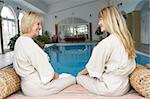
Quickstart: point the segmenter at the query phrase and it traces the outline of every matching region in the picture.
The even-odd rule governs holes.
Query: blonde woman
[[[13,61],[14,65],[14,67],[17,73],[21,78],[21,88],[23,93],[28,96],[44,96],[54,94],[59,92],[64,89],[64,88],[73,84],[76,82],[74,77],[72,76],[71,76],[64,78],[58,78],[59,76],[53,69],[50,63],[49,64],[48,55],[31,39],[36,36],[37,36],[41,28],[41,20],[42,22],[41,16],[40,14],[33,12],[26,12],[23,17],[21,23],[21,30],[22,34],[17,40],[15,44],[14,55]]]
[[[80,84],[91,92],[98,95],[111,96],[118,96],[123,95],[129,91],[129,77],[130,73],[134,70],[136,66],[135,59],[135,50],[133,45],[133,41],[131,37],[130,33],[127,27],[125,20],[121,14],[117,9],[117,8],[113,6],[109,6],[104,8],[99,12],[99,21],[98,25],[100,26],[102,32],[106,32],[110,33],[110,35],[97,44],[97,45],[93,50],[92,54],[87,64],[86,65],[85,69],[78,73],[77,79],[77,83]]]

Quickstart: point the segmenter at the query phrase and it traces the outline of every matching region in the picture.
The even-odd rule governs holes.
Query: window
[[[59,34],[63,35],[64,37],[62,38],[67,37],[83,37],[87,38],[89,33],[89,28],[88,30],[89,25],[88,27],[89,23],[88,22],[80,18],[70,17],[71,18],[67,18],[63,20],[58,23],[58,30]]]
[[[18,33],[17,30],[17,26],[16,22],[17,24],[15,15],[12,10],[13,9],[8,8],[10,7],[4,6],[1,11],[2,21],[2,28],[3,42],[4,49],[5,51],[9,49],[8,45],[10,38],[14,36]]]
[[[73,36],[78,37],[79,36],[88,34],[88,29],[87,25],[81,25],[71,26],[71,25],[67,27],[67,33],[69,33],[68,36]]]

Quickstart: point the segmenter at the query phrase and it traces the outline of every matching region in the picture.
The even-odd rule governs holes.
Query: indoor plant
[[[49,37],[49,33],[50,32],[46,31],[41,34],[43,35],[39,35],[32,39],[36,42],[34,43],[36,43],[42,48],[44,48],[45,44],[47,44],[51,42],[50,35]],[[14,50],[14,46],[17,39],[19,38],[20,34],[17,34],[11,38],[10,39],[9,44],[8,42],[8,46],[10,47],[10,50]]]
[[[21,34],[17,34],[11,38],[10,39],[9,44],[8,42],[8,46],[10,47],[10,50],[14,50],[14,46],[16,41],[20,35]]]
[[[47,44],[51,42],[50,35],[49,37],[49,33],[50,32],[46,31],[41,34],[43,35],[39,35],[32,39],[42,48],[44,48],[45,44]]]

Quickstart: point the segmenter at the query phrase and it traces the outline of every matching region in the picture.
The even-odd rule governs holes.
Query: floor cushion
[[[130,76],[130,82],[132,87],[140,94],[147,98],[150,98],[150,68],[145,67],[147,66],[137,65],[136,69],[134,70]]]
[[[19,90],[20,88],[20,79],[18,75],[16,73],[14,69],[10,67],[5,67],[7,68],[0,69],[0,99],[2,99],[6,97]]]
[[[21,91],[20,93],[20,91],[14,94],[7,98],[8,99],[145,99],[145,98],[141,96],[133,90],[131,90],[125,95],[117,97],[110,97],[102,96],[98,96],[89,92],[84,88],[82,86],[78,85],[74,84],[76,85],[73,85],[67,88],[60,92],[60,93],[48,96],[40,97],[28,97],[23,95]]]

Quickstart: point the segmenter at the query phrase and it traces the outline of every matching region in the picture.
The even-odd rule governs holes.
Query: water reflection
[[[88,61],[90,57],[92,50],[95,45],[96,44],[89,44],[87,45],[69,45],[61,46],[63,45],[56,46],[58,45],[51,46],[49,47],[44,49],[47,54],[49,55],[50,59],[50,61],[52,65],[56,72],[61,73],[66,72],[64,73],[69,73],[75,76],[76,76],[77,73],[84,68],[84,67]]]

